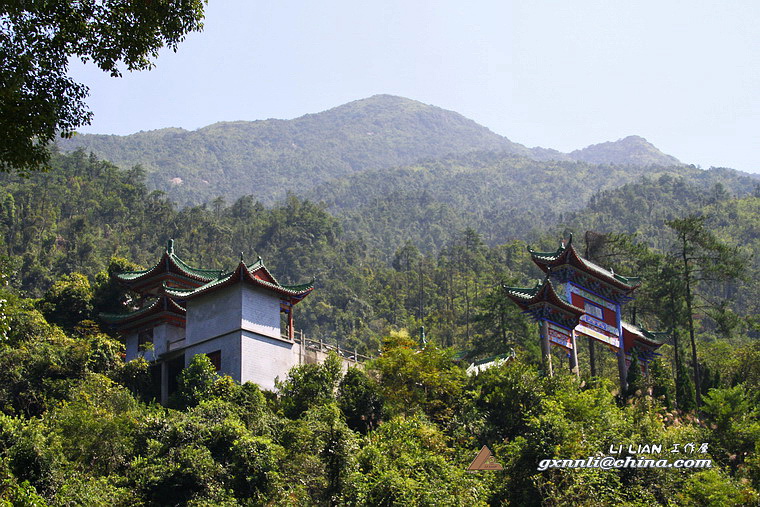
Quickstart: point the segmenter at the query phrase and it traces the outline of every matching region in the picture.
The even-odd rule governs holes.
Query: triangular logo
[[[488,447],[484,445],[476,457],[467,469],[471,471],[482,470],[503,470],[503,468],[500,464],[496,462],[494,457]]]

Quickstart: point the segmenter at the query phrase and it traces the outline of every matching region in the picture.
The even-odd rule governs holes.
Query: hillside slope
[[[499,135],[457,113],[397,96],[378,95],[315,114],[310,114],[291,120],[276,120],[221,122],[193,131],[171,128],[133,134],[128,136],[98,135],[79,135],[59,142],[60,149],[69,152],[81,147],[126,169],[140,163],[148,173],[148,186],[165,191],[179,204],[200,203],[223,195],[228,201],[248,193],[265,203],[275,202],[289,192],[305,192],[326,181],[366,171],[406,165],[422,160],[481,151],[520,155],[537,160],[551,160],[640,165],[679,165],[677,160],[664,154],[641,138],[627,138],[619,142],[597,145],[569,154],[542,148],[528,148]]]
[[[629,136],[614,142],[608,142],[592,145],[580,150],[576,150],[570,153],[569,157],[574,160],[599,164],[619,164],[624,163],[643,166],[651,165],[660,166],[668,166],[682,164],[679,160],[672,156],[665,154],[645,139],[639,136]]]
[[[748,195],[758,180],[751,175],[728,169],[701,170],[691,166],[674,165],[667,167],[592,164],[572,161],[538,161],[516,155],[479,152],[425,161],[410,166],[365,172],[330,181],[302,195],[324,202],[332,212],[342,217],[344,229],[352,232],[373,231],[365,239],[372,247],[391,255],[391,246],[410,241],[425,251],[436,251],[448,242],[456,231],[469,227],[481,232],[488,243],[494,245],[514,239],[528,239],[537,231],[565,221],[570,213],[584,208],[592,197],[603,191],[610,191],[645,178],[655,182],[663,175],[669,181],[691,188],[700,195],[719,182],[730,195]],[[684,194],[678,209],[705,204],[688,194]],[[610,215],[625,216],[634,210],[609,210]]]
[[[183,203],[200,202],[222,195],[234,198],[248,193],[265,202],[273,202],[291,191],[296,191],[330,179],[366,170],[408,164],[420,159],[476,150],[493,150],[527,154],[528,149],[494,133],[456,113],[398,97],[380,95],[340,106],[322,113],[306,115],[292,120],[277,120],[221,122],[193,131],[165,129],[124,136],[80,135],[60,143],[61,150],[68,151],[81,147],[123,167],[140,163],[149,173],[149,184]]]

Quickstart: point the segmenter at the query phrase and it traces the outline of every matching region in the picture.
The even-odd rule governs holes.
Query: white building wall
[[[219,372],[220,375],[228,375],[233,378],[236,382],[245,382],[241,380],[241,348],[239,331],[238,331],[207,341],[189,346],[185,351],[185,365],[187,368],[196,354],[206,354],[217,351],[221,351],[221,368]]]
[[[183,340],[186,332],[183,328],[166,323],[162,323],[152,328],[153,336],[152,340],[153,346],[153,350],[139,350],[138,343],[138,332],[133,332],[125,336],[126,350],[126,360],[129,361],[143,356],[147,361],[154,361],[169,350],[169,344]]]
[[[280,297],[266,290],[243,283],[238,283],[231,287],[188,301],[184,346],[185,360],[187,366],[196,354],[221,351],[221,374],[230,375],[237,383],[254,382],[264,389],[275,390],[274,379],[278,377],[283,380],[291,368],[300,363],[300,344],[281,339],[280,316]],[[169,338],[167,329],[164,333],[166,342]]]
[[[276,377],[283,381],[291,368],[299,364],[300,344],[285,341],[255,334],[244,330],[241,337],[241,370],[240,383],[250,382],[258,384],[262,389],[275,390],[274,381]]]
[[[157,326],[153,328],[153,353],[157,356],[162,354],[167,351],[168,326],[169,325],[164,323]],[[152,354],[148,352],[148,357]]]
[[[166,350],[168,350],[168,347],[173,343],[179,342],[185,339],[185,328],[179,327],[180,326],[167,325],[165,333],[166,339]]]
[[[241,291],[243,284],[239,283],[232,286],[187,302],[186,335],[186,342],[188,346],[206,339],[230,333],[240,329],[241,325],[242,303]]]
[[[281,331],[280,326],[280,297],[270,292],[247,285],[239,284],[243,285],[242,292],[242,328],[253,333],[274,338],[280,338]]]
[[[130,361],[138,357],[138,337],[137,333],[131,333],[125,336],[126,352],[126,361]]]

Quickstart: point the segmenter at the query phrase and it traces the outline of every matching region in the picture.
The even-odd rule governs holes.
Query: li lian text
[[[625,452],[629,454],[657,454],[663,452],[663,444],[630,444],[626,446],[621,444],[611,444],[609,450],[609,454],[621,454]],[[708,443],[690,443],[682,444],[675,443],[670,446],[665,448],[665,452],[678,453],[696,453],[694,452],[704,453],[708,453]]]

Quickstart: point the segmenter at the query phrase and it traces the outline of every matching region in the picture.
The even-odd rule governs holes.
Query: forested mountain
[[[693,168],[651,169],[624,186],[592,193],[589,204],[552,218],[537,212],[520,224],[517,209],[540,210],[542,196],[555,196],[565,207],[593,176],[630,169],[568,162],[541,164],[522,157],[475,154],[433,163],[418,173],[440,172],[441,185],[406,168],[386,181],[371,172],[351,185],[381,201],[380,194],[407,186],[410,198],[435,191],[447,212],[435,215],[434,199],[417,201],[429,214],[422,224],[402,199],[388,199],[383,206],[366,207],[346,189],[332,202],[347,214],[335,218],[323,205],[292,195],[270,206],[246,196],[181,209],[162,193],[149,190],[142,169],[123,170],[80,151],[54,157],[53,170],[26,178],[0,174],[0,502],[12,505],[339,505],[476,505],[613,504],[754,505],[760,501],[760,424],[759,279],[760,193],[754,179],[726,170],[700,171]],[[284,284],[317,276],[316,289],[298,308],[295,322],[311,336],[377,356],[363,368],[342,372],[336,360],[293,368],[275,395],[216,374],[208,357],[199,354],[178,377],[178,391],[168,408],[151,403],[147,361],[121,361],[122,346],[97,319],[100,310],[119,311],[122,294],[108,273],[154,262],[171,236],[178,254],[192,264],[223,269],[258,254]],[[617,388],[616,354],[597,347],[596,376],[590,374],[589,351],[580,344],[581,380],[559,367],[551,379],[541,372],[536,325],[503,295],[502,284],[530,287],[541,272],[531,263],[524,241],[489,238],[496,221],[482,219],[502,191],[516,204],[502,230],[532,230],[537,248],[551,251],[568,231],[595,262],[644,279],[634,303],[626,306],[625,318],[669,333],[647,378],[631,373],[626,393]],[[543,460],[588,459],[617,445],[663,444],[664,452],[638,454],[638,458],[711,459],[712,468],[539,469]],[[692,216],[698,235],[693,237],[705,278],[694,279],[695,312],[685,312],[677,224],[665,220]],[[488,445],[505,470],[470,474],[464,469],[483,445]],[[514,350],[517,358],[473,377],[464,372],[471,360]],[[513,189],[505,181],[492,193],[456,173],[496,179],[500,169],[527,178]],[[692,365],[683,351],[689,321],[694,324],[700,384],[690,383]],[[411,226],[418,237],[437,238],[423,251],[394,231]],[[478,229],[459,227],[460,206],[468,205]],[[701,441],[709,446],[700,454],[670,450]],[[741,270],[723,277],[718,262],[734,262]],[[548,173],[565,187],[546,186]],[[695,392],[702,394],[703,406],[695,408]],[[566,364],[564,354],[555,353],[556,365]],[[528,194],[531,182],[545,193]],[[456,192],[480,203],[468,204]],[[383,251],[369,246],[386,242]]]
[[[271,203],[284,196],[287,191],[297,191],[328,179],[370,169],[407,164],[421,158],[482,149],[526,153],[530,151],[455,113],[399,97],[380,95],[340,106],[318,114],[309,114],[293,120],[277,120],[221,122],[191,132],[180,129],[164,129],[125,136],[81,135],[59,143],[64,151],[81,147],[126,168],[140,162],[149,173],[148,182],[152,187],[167,191],[176,201],[197,203],[221,195],[233,198],[252,193],[259,201]]]
[[[616,188],[623,187],[628,194],[637,190],[623,186],[638,182],[643,176],[652,181],[681,186],[688,190],[672,198],[673,210],[657,207],[662,212],[672,216],[676,210],[697,209],[710,199],[708,189],[715,185],[731,195],[748,195],[759,181],[751,175],[728,169],[701,170],[692,166],[674,165],[670,166],[600,165],[570,161],[538,161],[517,155],[477,152],[421,162],[411,166],[365,172],[330,181],[303,195],[328,204],[328,209],[342,218],[345,230],[355,234],[372,231],[365,239],[373,248],[388,255],[393,253],[393,246],[408,240],[424,251],[436,251],[452,239],[455,231],[470,227],[482,233],[487,244],[496,245],[515,239],[534,239],[551,224],[562,222],[569,212],[580,211],[598,192],[607,191],[614,195]],[[619,209],[607,209],[609,217],[624,217],[631,213],[643,213],[663,202],[642,192],[635,202],[628,202]],[[654,224],[665,216],[648,216],[640,224]]]
[[[606,233],[611,232],[636,234],[653,247],[664,248],[670,238],[661,223],[701,210],[714,214],[711,210],[722,203],[731,202],[736,198],[760,197],[760,180],[756,176],[716,167],[707,171],[700,171],[681,177],[664,174],[659,176],[649,175],[614,189],[600,191],[591,196],[585,207],[565,215],[565,221],[577,229],[593,230]],[[731,213],[733,219],[739,216],[735,213]]]
[[[231,200],[249,193],[263,203],[274,203],[289,191],[298,193],[307,192],[324,181],[367,171],[407,165],[419,160],[480,151],[520,155],[537,160],[583,161],[589,163],[672,166],[680,164],[676,159],[665,155],[640,137],[630,137],[616,142],[593,146],[568,154],[541,148],[528,148],[496,134],[457,113],[400,97],[380,95],[356,101],[316,114],[310,114],[291,120],[275,120],[222,122],[193,131],[171,128],[123,136],[86,134],[59,141],[59,146],[65,151],[83,148],[126,169],[140,163],[148,173],[149,188],[166,191],[171,198],[181,204],[196,204],[222,195]]]
[[[378,338],[388,325],[415,328],[424,313],[435,314],[445,343],[471,344],[471,335],[460,336],[463,315],[457,308],[465,298],[463,291],[474,290],[474,302],[508,276],[524,283],[540,274],[527,260],[526,241],[552,250],[565,230],[636,234],[646,246],[667,252],[674,235],[663,222],[692,213],[718,214],[714,224],[720,234],[724,227],[744,228],[743,237],[751,237],[756,210],[740,199],[757,194],[756,180],[729,169],[702,171],[688,166],[657,170],[566,162],[537,162],[523,157],[478,153],[434,161],[415,167],[365,173],[335,182],[309,200],[293,195],[273,206],[266,206],[248,195],[229,203],[220,197],[208,204],[180,209],[162,193],[149,190],[139,167],[125,171],[80,151],[55,157],[56,169],[27,178],[1,174],[0,227],[5,253],[12,259],[17,285],[29,295],[39,296],[59,277],[76,270],[93,280],[115,255],[146,266],[154,261],[169,238],[175,238],[185,260],[214,269],[234,266],[240,252],[251,259],[260,254],[284,283],[300,283],[316,275],[319,290],[303,304],[299,322],[309,333],[371,347],[369,337]],[[603,190],[603,177],[634,178],[635,173],[647,175],[619,188]],[[446,274],[449,266],[456,266],[457,277]],[[760,247],[748,239],[745,248]],[[472,317],[479,311],[474,306],[468,312]],[[426,300],[424,312],[418,303]]]
[[[597,164],[622,164],[646,166],[650,165],[659,166],[665,166],[680,165],[680,161],[674,157],[663,153],[645,139],[639,136],[629,136],[614,142],[608,142],[592,145],[580,150],[576,150],[570,153],[569,157],[574,160]]]

